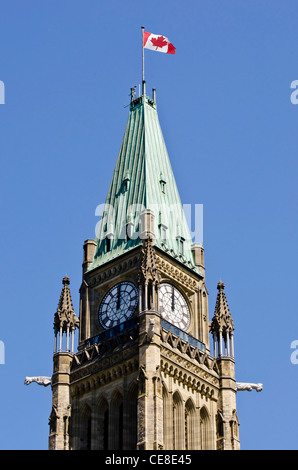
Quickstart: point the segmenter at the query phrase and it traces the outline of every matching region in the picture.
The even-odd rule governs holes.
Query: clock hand
[[[172,288],[172,311],[174,311],[175,307],[175,299],[174,292],[174,288]]]
[[[117,293],[117,311],[120,307],[120,286],[118,286]]]

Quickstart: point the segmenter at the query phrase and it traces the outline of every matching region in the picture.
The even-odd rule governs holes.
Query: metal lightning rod
[[[142,31],[142,95],[145,95],[145,83],[144,66],[144,28],[143,26],[141,27]]]

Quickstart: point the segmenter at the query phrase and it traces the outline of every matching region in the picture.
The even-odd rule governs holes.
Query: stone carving
[[[146,380],[148,380],[148,377],[146,373],[145,367],[142,363],[139,368],[139,374],[137,379],[138,385],[138,392],[139,396],[145,393],[146,391]]]
[[[154,328],[155,320],[153,319],[149,319],[149,326],[147,334],[147,337],[148,341],[152,341],[154,334]]]
[[[263,388],[263,384],[259,383],[255,384],[256,383],[238,383],[237,381],[236,385],[237,391],[251,391],[254,389],[258,392],[262,391]]]
[[[160,281],[160,274],[157,266],[155,250],[153,246],[152,240],[148,238],[148,239],[144,240],[143,243],[141,260],[139,278],[139,283],[143,282],[141,281],[147,282],[151,281],[157,283]]]
[[[37,377],[25,377],[24,385],[28,385],[33,382],[37,383],[38,385],[47,386],[51,384],[51,379],[50,377],[41,376]]]

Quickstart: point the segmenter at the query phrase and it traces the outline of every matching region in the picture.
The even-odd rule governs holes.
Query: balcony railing
[[[137,324],[137,319],[138,318],[134,317],[114,327],[102,332],[95,336],[87,339],[84,343],[85,348],[88,348],[94,345],[94,344],[98,344],[102,342],[120,334],[124,331],[134,329]]]
[[[164,320],[162,320],[162,328],[165,330],[169,331],[174,335],[178,337],[183,341],[189,343],[189,344],[203,352],[207,351],[206,350],[205,344],[200,341],[182,330],[178,328],[174,325]]]
[[[95,336],[87,339],[84,343],[85,348],[91,347],[95,344],[99,344],[116,336],[126,331],[134,329],[137,325],[138,321],[138,317],[134,317],[112,328],[102,332]],[[206,350],[205,344],[200,341],[194,337],[185,332],[174,325],[162,319],[162,329],[165,330],[170,331],[173,336],[179,337],[183,341],[203,352],[207,351]]]

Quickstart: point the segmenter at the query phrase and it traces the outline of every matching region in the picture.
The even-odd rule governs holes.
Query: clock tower
[[[233,333],[234,329],[222,282],[218,284],[218,296],[213,319],[209,322],[208,293],[205,282],[204,249],[202,245],[193,243],[180,199],[158,118],[155,89],[152,98],[147,96],[144,85],[143,94],[136,98],[132,90],[129,116],[118,158],[95,239],[87,239],[83,246],[83,270],[80,291],[80,311],[78,317],[74,314],[71,301],[60,303],[55,316],[56,345],[54,355],[54,368],[52,380],[53,406],[50,418],[49,449],[140,450],[172,450],[239,449]],[[67,336],[79,327],[79,343],[76,353]],[[61,295],[70,299],[69,279]],[[66,334],[66,347],[62,340]]]

